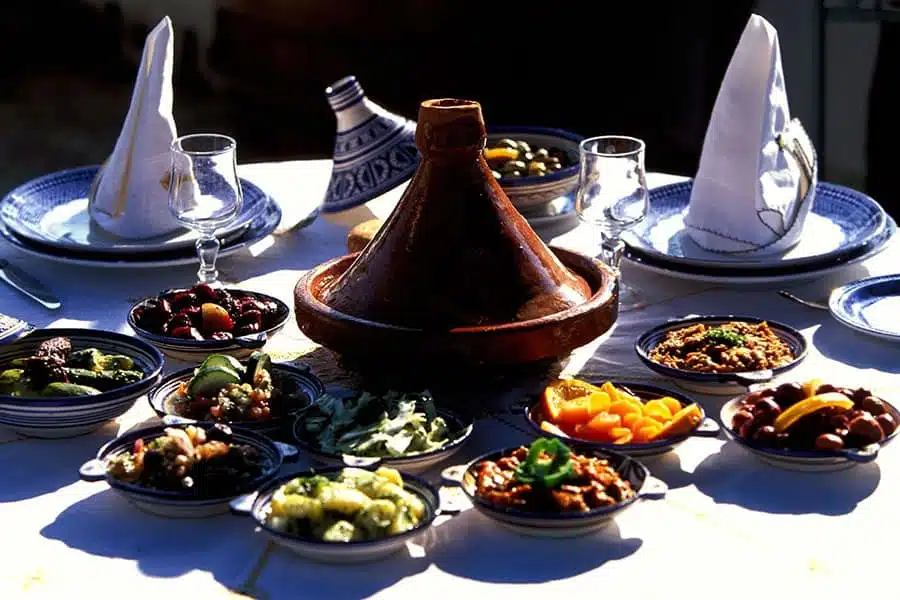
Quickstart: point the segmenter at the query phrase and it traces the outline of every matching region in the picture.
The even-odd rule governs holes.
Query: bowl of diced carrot
[[[648,456],[662,454],[670,451],[692,436],[717,437],[721,428],[714,419],[707,417],[702,407],[683,394],[644,383],[605,381],[599,385],[576,379],[559,379],[549,382],[537,400],[524,406],[525,416],[530,425],[543,435],[551,435],[564,440],[572,440],[634,456]]]

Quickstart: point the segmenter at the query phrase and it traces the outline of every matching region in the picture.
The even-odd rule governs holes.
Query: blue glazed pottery
[[[348,76],[337,81],[326,89],[326,97],[337,118],[337,133],[334,147],[332,175],[321,211],[325,213],[341,212],[363,204],[408,180],[417,168],[419,157],[414,140],[416,123],[389,112],[368,99],[354,76]]]

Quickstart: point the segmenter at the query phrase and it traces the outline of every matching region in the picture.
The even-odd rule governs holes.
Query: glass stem
[[[601,250],[603,260],[611,267],[619,271],[621,260],[625,249],[625,245],[623,241],[617,237],[610,236],[602,233]]]
[[[212,284],[216,283],[218,278],[218,273],[215,266],[220,247],[220,243],[214,233],[203,233],[195,244],[200,261],[200,268],[198,271],[198,278],[201,283]]]

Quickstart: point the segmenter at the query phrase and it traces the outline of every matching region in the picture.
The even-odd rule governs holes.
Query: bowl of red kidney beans
[[[226,288],[214,288],[205,284],[197,284],[190,288],[167,290],[154,297],[146,298],[133,305],[128,314],[128,323],[139,337],[151,343],[170,358],[191,362],[203,360],[212,352],[226,354],[242,358],[263,347],[270,336],[282,328],[290,316],[290,309],[287,304],[271,296],[257,292]]]

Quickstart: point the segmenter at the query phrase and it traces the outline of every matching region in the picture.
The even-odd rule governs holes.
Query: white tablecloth
[[[402,554],[379,563],[350,567],[326,566],[306,562],[266,542],[248,520],[230,516],[196,521],[174,521],[143,515],[101,484],[78,482],[76,468],[117,432],[153,417],[143,399],[121,420],[88,437],[59,441],[25,440],[0,432],[0,565],[0,598],[159,598],[171,593],[196,598],[234,597],[235,591],[259,598],[412,598],[567,597],[571,594],[639,598],[835,598],[875,591],[896,598],[892,541],[898,520],[894,503],[900,495],[900,448],[885,448],[878,463],[835,474],[806,474],[781,471],[758,462],[724,439],[691,439],[672,454],[647,464],[671,488],[665,500],[642,502],[602,533],[576,540],[538,540],[507,533],[471,510],[438,524]],[[631,346],[638,333],[667,318],[688,313],[745,313],[784,321],[801,329],[813,344],[809,358],[790,378],[818,376],[852,385],[865,385],[900,399],[895,373],[900,372],[900,349],[844,329],[826,314],[783,301],[771,288],[725,289],[647,274],[627,264],[623,274],[648,300],[647,308],[622,314],[614,331],[592,352],[582,352],[569,366],[570,373],[659,380],[636,359]],[[0,286],[0,312],[24,318],[39,326],[77,326],[128,332],[124,314],[135,299],[194,281],[196,267],[133,271],[75,268],[20,256],[8,246],[0,245],[0,256],[27,269],[51,286],[65,305],[59,313],[48,312],[11,290]],[[319,218],[309,228],[277,234],[244,254],[221,261],[224,279],[290,301],[294,284],[303,271],[344,251],[345,229]],[[242,166],[242,174],[271,193],[285,210],[284,230],[321,201],[329,178],[329,160]],[[889,272],[900,256],[896,247],[867,264],[794,290],[818,297],[836,284],[868,274]],[[478,428],[462,458],[470,458],[494,447],[527,441],[525,434],[493,422]],[[287,351],[309,346],[293,322],[270,343],[273,349]],[[584,232],[578,229],[561,235],[545,234],[561,245],[577,247],[584,243]],[[722,398],[698,397],[709,413],[716,415]],[[652,186],[675,179],[655,174]]]

